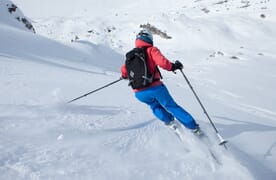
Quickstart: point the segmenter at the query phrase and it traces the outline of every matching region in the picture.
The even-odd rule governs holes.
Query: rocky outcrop
[[[35,32],[35,30],[29,19],[26,17],[24,15],[20,9],[12,2],[9,0],[1,0],[0,5],[0,11],[2,11],[0,14],[1,15],[0,20],[3,18],[2,20],[5,21],[13,21],[14,18],[20,25],[16,24],[16,22],[9,22],[6,24],[14,24],[18,27],[24,27],[28,30],[33,32],[34,34]]]

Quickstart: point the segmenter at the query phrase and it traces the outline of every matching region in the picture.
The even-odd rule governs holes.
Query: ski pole
[[[184,78],[192,91],[201,107],[202,108],[204,113],[207,117],[212,126],[213,127],[220,142],[219,145],[224,145],[225,149],[226,148],[225,143],[227,143],[227,140],[224,140],[220,134],[219,133],[216,127],[215,126],[215,125],[208,114],[205,108],[201,102],[198,96],[192,86],[188,79],[184,73],[182,69],[180,69],[181,72]]]
[[[69,101],[66,103],[70,103],[77,100],[82,98],[86,96],[96,92],[107,87],[120,81],[124,78],[120,77],[119,79],[105,85],[99,88],[85,94]]]

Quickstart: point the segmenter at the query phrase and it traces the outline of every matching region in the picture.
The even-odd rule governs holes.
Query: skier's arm
[[[121,67],[121,74],[122,78],[127,79],[128,77],[128,76],[125,64],[124,63]]]
[[[151,50],[150,54],[151,54],[153,60],[156,64],[157,65],[166,70],[170,71],[172,70],[172,66],[173,66],[171,62],[162,54],[158,48],[154,47]]]

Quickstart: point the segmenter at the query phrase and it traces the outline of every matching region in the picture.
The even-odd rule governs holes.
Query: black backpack
[[[151,73],[149,70],[148,65],[147,48],[134,48],[133,50],[129,51],[126,55],[126,59],[125,63],[127,72],[128,73],[129,85],[134,89],[138,89],[143,88],[148,86],[155,80],[154,77],[156,71],[153,72],[155,73]]]

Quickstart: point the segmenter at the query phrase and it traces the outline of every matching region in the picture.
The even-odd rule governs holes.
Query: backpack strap
[[[159,66],[154,66],[156,67],[155,70],[156,71],[160,74],[160,79],[163,79],[163,77],[158,67]],[[158,78],[158,80],[159,80],[159,79]]]
[[[160,76],[160,79],[159,78],[153,79],[153,83],[155,81],[159,81],[161,79],[163,79],[163,77],[157,65],[155,65],[155,68],[153,72],[153,78],[155,76],[156,72],[158,72]],[[146,52],[147,59],[148,59],[147,48],[150,48],[148,47],[142,47],[145,48]]]

